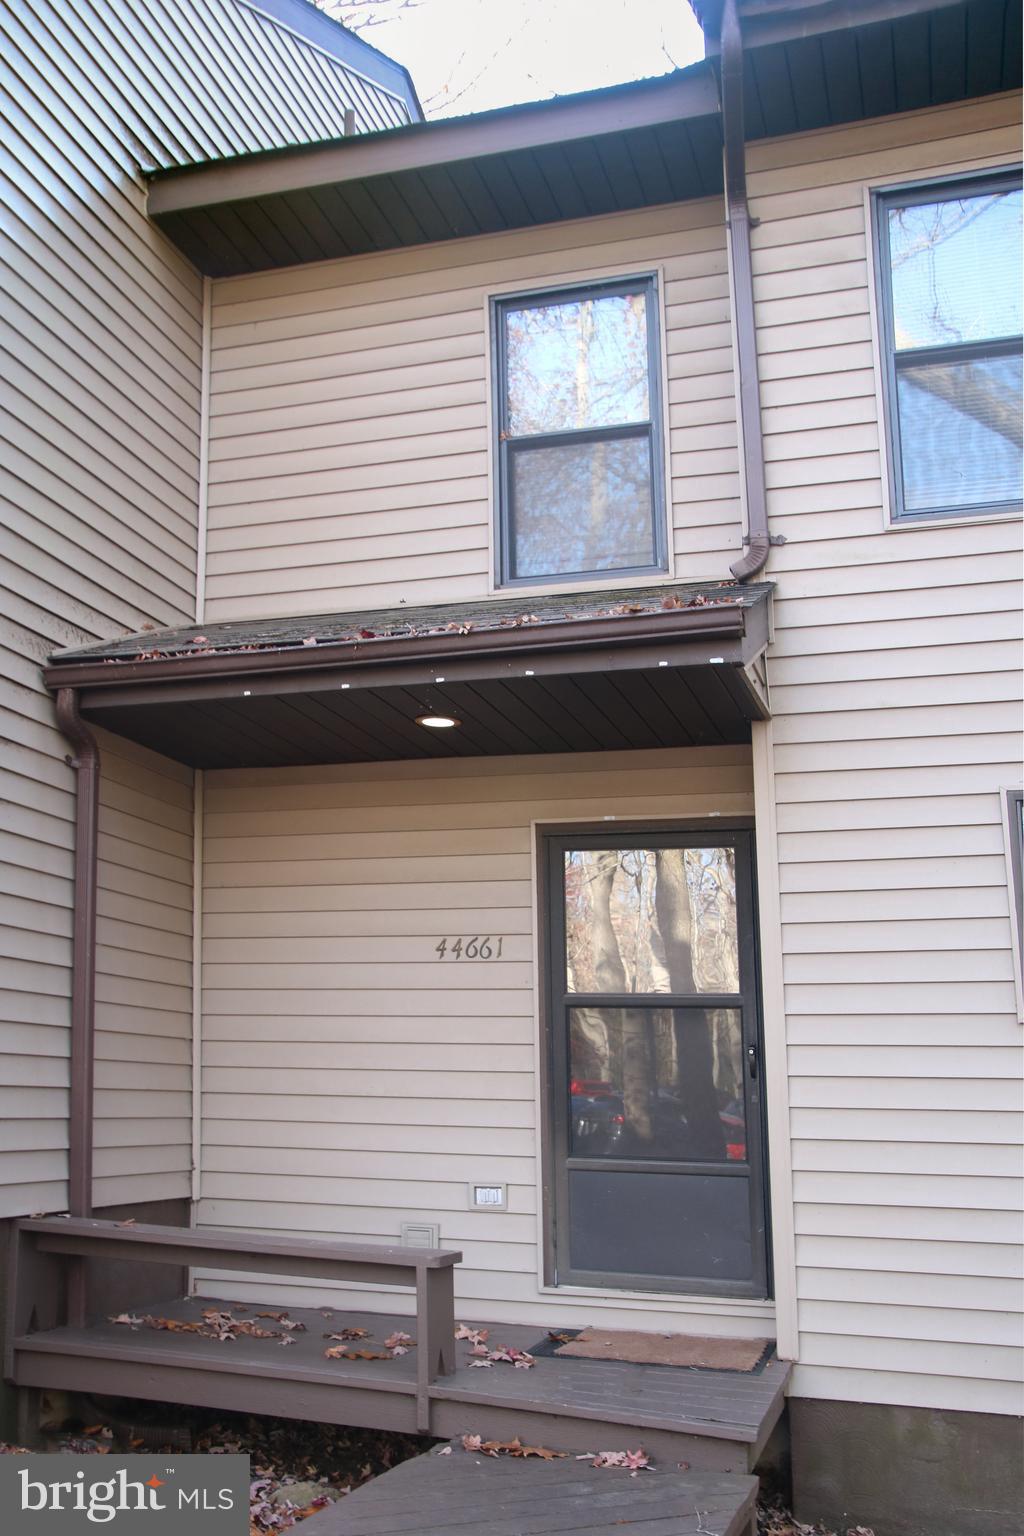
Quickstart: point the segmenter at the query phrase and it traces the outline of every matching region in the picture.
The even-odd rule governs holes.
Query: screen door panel
[[[766,1295],[766,1260],[752,878],[749,832],[717,829],[713,838],[687,833],[650,834],[636,839],[604,834],[551,838],[548,857],[550,1106],[555,1274],[559,1282],[733,1294]]]

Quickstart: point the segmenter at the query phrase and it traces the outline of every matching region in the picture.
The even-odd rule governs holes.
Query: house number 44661
[[[438,959],[496,960],[502,957],[503,937],[479,936],[470,937],[442,938],[435,949]]]

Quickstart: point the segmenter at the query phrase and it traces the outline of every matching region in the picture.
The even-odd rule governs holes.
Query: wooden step
[[[303,1536],[480,1536],[623,1536],[627,1530],[639,1536],[756,1536],[757,1478],[708,1472],[683,1472],[670,1466],[632,1473],[622,1468],[597,1468],[572,1456],[552,1461],[488,1456],[464,1451],[458,1439],[446,1449],[434,1450],[400,1465],[302,1523]]]

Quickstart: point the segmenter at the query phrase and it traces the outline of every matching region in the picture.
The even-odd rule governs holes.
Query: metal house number
[[[452,959],[459,960],[496,960],[502,958],[503,938],[487,936],[460,937],[450,939],[442,937],[435,949],[438,960]]]

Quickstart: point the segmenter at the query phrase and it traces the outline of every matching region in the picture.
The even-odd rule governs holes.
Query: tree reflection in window
[[[694,1160],[745,1159],[741,1010],[737,1007],[659,1007],[658,995],[738,994],[739,988],[735,853],[731,847],[711,847],[568,850],[565,855],[566,992],[596,999],[569,1009],[571,1143],[574,1155]],[[602,997],[635,996],[636,1006],[608,1006],[597,1001]]]

